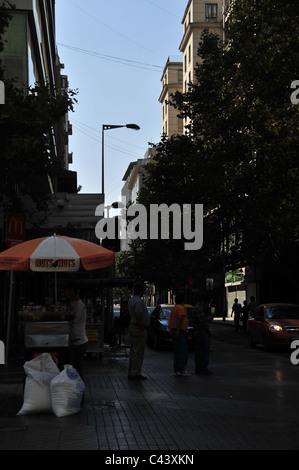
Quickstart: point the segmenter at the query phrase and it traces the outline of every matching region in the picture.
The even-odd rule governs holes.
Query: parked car
[[[248,330],[249,346],[254,347],[258,344],[263,344],[266,350],[273,346],[289,346],[292,341],[299,338],[299,305],[282,303],[270,303],[268,304],[263,304],[258,307],[256,316],[248,320]]]
[[[157,348],[161,347],[162,345],[167,346],[172,346],[172,339],[171,332],[168,326],[168,320],[172,309],[174,305],[165,304],[161,304],[155,308],[151,314],[151,323],[147,333],[147,344],[152,347]],[[193,341],[192,332],[192,328],[189,326],[187,340],[189,345],[191,345]],[[185,305],[188,318],[193,307],[189,305]]]
[[[147,307],[147,309],[150,316],[151,314],[155,308],[156,307]]]

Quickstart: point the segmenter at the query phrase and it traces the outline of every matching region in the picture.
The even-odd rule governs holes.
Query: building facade
[[[55,0],[15,0],[14,4],[16,8],[8,12],[13,16],[5,35],[6,43],[2,58],[3,64],[6,68],[7,78],[11,78],[16,79],[19,85],[27,87],[34,86],[37,82],[41,84],[48,84],[52,90],[57,84],[55,30]]]
[[[136,204],[139,192],[142,187],[143,183],[143,178],[145,174],[146,170],[146,165],[149,163],[155,152],[155,148],[149,148],[146,152],[143,159],[140,159],[134,162],[131,162],[127,169],[123,179],[124,184],[122,189],[121,196],[122,202],[124,206]],[[129,249],[130,243],[130,238],[124,238],[120,240],[120,250],[125,251]]]
[[[161,80],[162,84],[162,91],[159,98],[162,108],[162,135],[166,137],[176,134],[183,134],[183,120],[178,117],[177,112],[169,103],[172,94],[178,91],[183,92],[183,63],[180,57],[174,57],[176,58],[169,57],[164,69]]]
[[[224,0],[216,0],[212,3],[208,3],[203,0],[189,0],[182,22],[183,28],[183,37],[179,49],[183,55],[183,88],[184,92],[188,92],[188,84],[194,81],[194,70],[196,65],[199,61],[198,54],[198,46],[200,42],[202,33],[205,29],[209,29],[213,33],[218,34],[220,38],[223,38],[224,31],[223,26]]]
[[[52,94],[68,92],[68,77],[60,72],[65,67],[60,62],[56,45],[55,14],[55,0],[14,0],[15,8],[7,11],[12,17],[4,36],[5,43],[3,52],[0,53],[0,58],[5,71],[4,79],[13,79],[19,88],[23,88],[25,93],[30,88],[37,86],[47,86]],[[72,161],[72,156],[69,152],[68,136],[72,134],[72,130],[67,113],[57,124],[52,132],[53,150],[61,160],[61,168],[69,170],[69,165]],[[77,182],[73,179],[73,187],[77,190]]]
[[[187,122],[178,118],[177,110],[166,103],[170,100],[170,95],[178,91],[184,93],[188,91],[188,85],[194,81],[194,69],[199,61],[198,52],[198,48],[202,33],[204,29],[208,29],[212,32],[218,34],[220,38],[225,38],[225,21],[228,17],[229,8],[234,0],[216,0],[212,2],[207,2],[204,0],[189,0],[182,20],[183,36],[178,50],[182,53],[181,57],[174,60],[169,58],[165,66],[161,80],[162,84],[162,91],[159,99],[162,109],[162,135],[168,137],[175,134],[184,134]]]

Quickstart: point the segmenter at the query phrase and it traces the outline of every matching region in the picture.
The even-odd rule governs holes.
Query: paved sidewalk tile
[[[276,380],[275,367],[270,356],[263,356],[268,362],[266,366],[261,363],[259,354],[245,351],[240,339],[240,351],[247,356],[237,355],[238,347],[214,341],[211,352],[214,375],[209,377],[199,377],[193,374],[189,377],[175,377],[172,372],[172,352],[146,350],[143,372],[149,379],[140,383],[127,380],[128,351],[106,355],[102,360],[91,358],[85,360],[85,378],[86,390],[84,404],[79,414],[59,419],[52,414],[17,417],[17,413],[22,405],[23,389],[23,375],[20,369],[13,371],[0,371],[0,450],[100,450],[106,452],[134,451],[165,452],[175,454],[179,452],[193,452],[203,450],[298,450],[299,444],[297,437],[299,429],[297,419],[298,373],[289,367],[286,356],[281,359],[285,362],[284,382]],[[189,365],[192,371],[193,356],[190,352]]]

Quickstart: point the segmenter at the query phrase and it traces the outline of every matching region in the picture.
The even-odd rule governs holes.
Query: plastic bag
[[[54,414],[58,417],[63,417],[79,413],[81,408],[81,404],[85,389],[85,385],[76,369],[70,365],[65,365],[63,371],[56,377],[52,380],[50,385],[52,400],[52,407]]]
[[[23,415],[45,413],[52,413],[52,403],[50,387],[51,382],[60,372],[54,361],[49,353],[43,353],[32,360],[25,363],[23,367],[26,375],[26,379],[24,393],[23,405],[17,416]]]

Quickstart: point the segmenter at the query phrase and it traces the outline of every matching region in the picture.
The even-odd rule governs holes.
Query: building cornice
[[[178,49],[183,53],[192,33],[197,30],[199,30],[203,31],[204,29],[215,30],[222,30],[222,21],[218,21],[220,22],[212,22],[206,23],[208,22],[202,22],[190,23],[186,29],[182,40]]]

